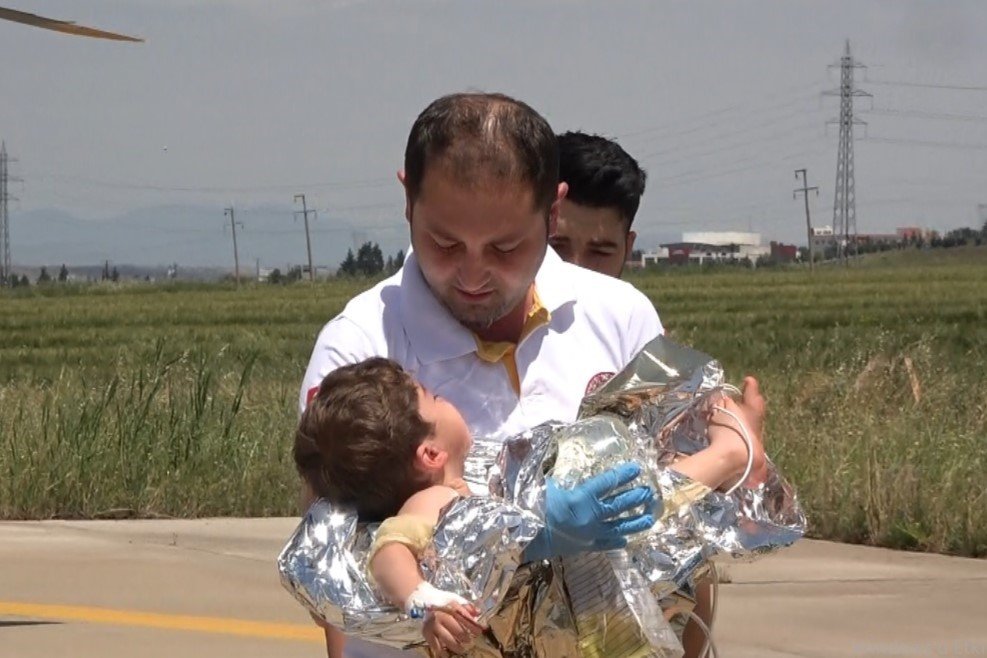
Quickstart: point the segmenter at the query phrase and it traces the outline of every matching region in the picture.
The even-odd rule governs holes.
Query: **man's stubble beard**
[[[490,309],[480,312],[478,308],[476,313],[467,315],[466,308],[457,308],[445,299],[441,299],[443,304],[454,318],[462,325],[468,329],[475,332],[487,330],[497,321],[505,316],[516,306],[517,302],[511,304],[508,300],[498,301],[497,305]]]

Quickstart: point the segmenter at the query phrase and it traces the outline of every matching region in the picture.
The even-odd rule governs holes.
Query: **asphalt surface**
[[[296,525],[296,519],[217,519],[189,521],[0,522],[0,658],[37,658],[53,656],[142,657],[324,657],[322,636],[303,609],[280,587],[273,559]],[[806,540],[791,549],[752,564],[729,564],[730,583],[722,585],[715,637],[721,658],[884,656],[987,656],[987,561],[900,552]]]

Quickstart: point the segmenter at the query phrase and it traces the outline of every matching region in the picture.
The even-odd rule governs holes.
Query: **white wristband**
[[[468,601],[462,597],[454,593],[438,589],[423,580],[408,597],[405,603],[405,611],[411,618],[422,618],[428,610],[446,607],[454,603],[458,603],[462,605],[468,605]]]

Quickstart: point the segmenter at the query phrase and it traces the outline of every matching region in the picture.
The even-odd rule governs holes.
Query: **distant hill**
[[[175,205],[145,208],[104,220],[88,220],[58,209],[45,209],[11,213],[10,226],[12,261],[17,266],[35,269],[42,265],[58,268],[63,262],[71,267],[92,266],[101,268],[103,263],[166,267],[176,262],[180,268],[220,268],[232,272],[234,263],[233,250],[228,218],[224,218],[223,208],[208,206]],[[304,229],[300,221],[295,222],[291,205],[266,205],[237,210],[236,219],[244,224],[237,233],[241,272],[255,271],[259,259],[261,268],[286,268],[307,261]],[[377,240],[386,255],[407,248],[407,233],[403,218],[397,217],[384,228],[363,229],[358,221],[324,217],[320,214],[311,229],[313,258],[317,266],[333,269],[344,259],[347,249],[366,240]]]

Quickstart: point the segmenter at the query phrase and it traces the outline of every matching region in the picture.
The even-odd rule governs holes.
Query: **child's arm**
[[[714,410],[708,432],[710,443],[709,447],[672,465],[674,470],[713,489],[718,488],[743,474],[748,460],[748,448],[742,437],[741,430],[736,419],[727,414]],[[763,480],[766,466],[764,449],[761,440],[761,420],[763,416],[763,400],[758,391],[756,381],[749,378],[745,383],[743,403],[739,404],[726,397],[718,406],[743,420],[747,436],[751,439],[752,465],[749,483]]]
[[[382,594],[395,604],[405,607],[410,596],[423,581],[416,556],[409,545],[397,539],[378,548],[371,558],[370,565],[370,573]],[[405,517],[408,525],[408,534],[418,534],[419,528],[434,528],[441,511],[457,494],[453,489],[443,486],[432,486],[413,495],[404,505],[398,513],[398,519]],[[427,538],[420,535],[406,538],[413,543],[423,542]]]
[[[479,611],[457,595],[434,588],[422,578],[416,556],[409,545],[396,540],[384,544],[370,557],[370,572],[383,595],[409,612],[429,610],[423,628],[425,640],[435,655],[443,655],[449,650],[460,654],[468,648],[474,636],[482,633],[483,629],[476,621]],[[409,531],[417,527],[434,528],[442,509],[458,495],[452,488],[441,486],[434,486],[412,496],[400,510],[397,518],[407,518]],[[422,537],[408,537],[416,544],[421,543]]]
[[[371,561],[370,570],[380,592],[390,601],[403,608],[411,595],[423,581],[415,555],[409,547],[403,543],[393,542],[385,545],[376,552]]]

